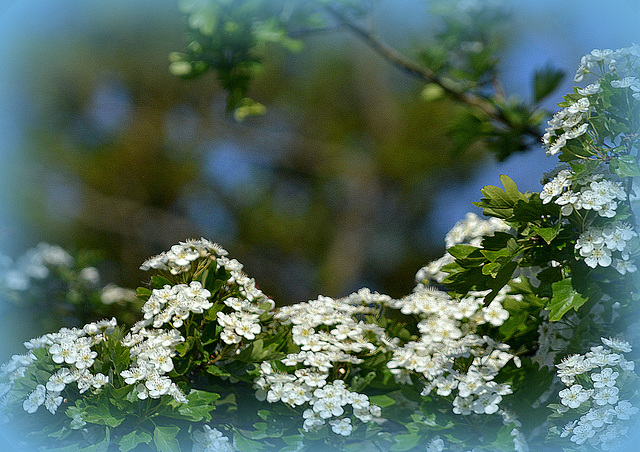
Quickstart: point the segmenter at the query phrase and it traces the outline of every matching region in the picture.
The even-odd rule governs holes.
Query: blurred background
[[[304,52],[269,51],[259,78],[252,83],[251,96],[268,107],[265,115],[238,122],[225,113],[225,94],[212,72],[192,81],[170,75],[168,53],[184,50],[186,26],[176,0],[20,0],[3,4],[0,29],[0,253],[14,258],[41,241],[60,245],[73,254],[85,249],[97,251],[101,279],[134,289],[150,278],[137,267],[147,258],[184,239],[205,237],[222,245],[278,304],[289,304],[323,295],[339,297],[365,286],[398,298],[412,290],[417,269],[443,254],[445,232],[468,211],[480,212],[470,203],[479,199],[482,185],[499,183],[498,174],[509,174],[523,190],[539,190],[541,174],[556,165],[538,146],[500,163],[479,144],[459,155],[445,128],[456,121],[459,107],[444,98],[428,101],[420,94],[424,86],[388,63],[347,32],[316,34],[304,39]],[[507,94],[530,99],[532,71],[549,63],[568,72],[564,82],[544,106],[551,111],[571,87],[580,56],[596,48],[620,48],[639,41],[640,2],[634,0],[502,2],[512,13],[500,28],[504,44],[499,65],[501,81]],[[424,0],[380,0],[376,10],[376,27],[381,37],[406,54],[434,36],[441,25]],[[5,303],[0,308],[0,328],[5,346],[0,359],[21,352],[21,342],[44,332],[38,318],[53,316],[44,309]]]

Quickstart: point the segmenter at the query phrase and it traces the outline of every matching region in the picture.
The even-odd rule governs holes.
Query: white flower
[[[588,97],[582,97],[572,104],[567,107],[566,109],[569,114],[584,113],[588,112],[590,107],[590,102]]]
[[[46,389],[51,392],[58,392],[63,391],[66,385],[65,378],[70,374],[70,370],[67,368],[60,368],[57,372],[50,376],[49,380],[46,384]]]
[[[539,195],[544,204],[548,203],[556,196],[562,193],[564,186],[555,179],[544,185],[542,190]]]
[[[352,431],[351,419],[347,417],[337,420],[333,420],[328,423],[332,426],[332,431],[343,436],[349,436]]]
[[[249,340],[255,340],[255,335],[261,333],[261,327],[259,323],[253,323],[258,321],[258,316],[251,314],[250,315],[240,319],[234,331],[237,335],[242,336]]]
[[[427,452],[443,452],[445,449],[445,445],[444,440],[438,436],[437,436],[431,440],[427,446]]]
[[[467,374],[460,378],[460,381],[458,385],[458,392],[461,397],[467,397],[473,394],[479,393],[483,390],[484,386],[484,380],[481,375],[477,372],[470,371]]]
[[[303,412],[303,418],[305,419],[303,425],[303,429],[308,432],[308,431],[316,429],[324,425],[325,421],[318,413],[311,409],[308,409]]]
[[[589,362],[594,366],[592,367],[598,366],[602,367],[615,365],[619,363],[622,357],[621,355],[613,353],[601,346],[596,347],[591,347],[590,352],[587,352],[585,356]]]
[[[125,384],[133,384],[144,379],[147,375],[146,370],[142,367],[133,367],[129,369],[122,371],[120,375],[125,379]]]
[[[591,396],[592,391],[584,389],[581,384],[575,384],[568,388],[563,390],[558,393],[561,398],[561,403],[566,406],[570,408],[577,408]]]
[[[579,137],[586,133],[588,129],[589,125],[590,124],[584,123],[586,124],[583,124],[578,127],[572,129],[565,133],[566,139],[574,139]]]
[[[171,357],[172,351],[166,348],[157,348],[152,350],[149,354],[149,360],[157,370],[166,373],[170,372],[174,369],[174,365]]]
[[[52,392],[47,392],[44,402],[45,407],[54,415],[57,409],[63,401],[63,397],[58,394],[60,394],[57,390]]]
[[[458,380],[452,375],[446,377],[440,376],[435,381],[437,388],[437,394],[441,396],[449,396],[453,390],[458,386]]]
[[[601,87],[599,83],[594,83],[588,85],[583,88],[578,88],[577,90],[578,94],[580,94],[584,96],[598,93],[602,91]]]
[[[614,411],[610,409],[607,405],[606,407],[596,409],[592,407],[579,421],[584,424],[589,423],[592,427],[599,428],[606,424],[610,424],[613,420]]]
[[[327,419],[333,416],[340,416],[345,412],[343,407],[336,398],[319,398],[313,405],[313,410],[317,412],[322,419]]]
[[[76,360],[77,355],[77,351],[76,346],[73,340],[67,339],[62,339],[59,343],[55,343],[49,348],[49,352],[51,353],[53,361],[59,364],[64,362],[68,364],[73,364]]]
[[[629,87],[633,85],[636,85],[640,82],[637,78],[629,76],[619,80],[612,80],[611,82],[611,86],[615,88],[624,88]]]
[[[453,410],[454,414],[467,415],[471,414],[473,399],[472,397],[463,397],[457,396],[453,402]]]
[[[608,367],[603,369],[600,373],[595,373],[591,374],[591,378],[594,383],[594,387],[597,388],[609,387],[614,386],[616,382],[616,378],[619,376],[619,372],[615,372],[610,368]]]
[[[611,251],[605,247],[599,246],[592,249],[590,253],[586,252],[580,251],[581,256],[583,256],[585,262],[589,267],[594,268],[599,265],[605,267],[611,265],[612,261],[611,255]]]
[[[613,338],[601,338],[602,342],[609,347],[614,350],[627,353],[632,351],[632,347],[628,342]]]
[[[46,388],[42,385],[38,385],[34,391],[30,393],[23,403],[23,408],[26,412],[30,413],[35,413],[40,406],[45,402],[46,396]]]
[[[551,144],[550,145],[546,151],[547,156],[552,156],[558,153],[566,144],[567,138],[565,134],[563,134],[560,136]]]
[[[628,400],[623,400],[618,402],[618,403],[614,409],[615,414],[619,420],[629,420],[631,416],[635,414],[639,411],[637,407],[633,406]]]
[[[75,364],[78,369],[82,369],[92,367],[94,360],[97,356],[97,352],[91,350],[87,345],[78,349]]]
[[[168,393],[171,386],[172,382],[169,377],[162,377],[156,374],[150,376],[145,383],[145,387],[146,387],[148,391],[148,395],[153,398],[157,398],[163,395]]]
[[[614,268],[621,274],[623,275],[627,273],[632,273],[637,271],[637,267],[631,261],[619,259],[616,259],[614,264]]]
[[[499,408],[498,403],[503,399],[500,395],[493,393],[488,392],[484,392],[473,402],[472,407],[473,411],[477,414],[492,414],[497,412]]]
[[[579,445],[583,444],[587,440],[595,435],[595,430],[585,425],[579,425],[574,428],[572,432],[573,434],[570,439],[571,441],[576,443]]]
[[[223,435],[220,431],[205,424],[202,430],[193,430],[192,437],[194,442],[192,452],[230,452],[235,449],[229,442],[229,438]]]
[[[615,386],[610,387],[606,386],[601,388],[600,388],[593,394],[593,398],[596,404],[600,405],[604,405],[608,404],[612,405],[616,403],[619,398],[618,394],[620,389]]]
[[[490,323],[494,326],[499,326],[503,324],[509,317],[509,312],[502,307],[501,303],[494,299],[488,306],[482,308],[484,320]]]

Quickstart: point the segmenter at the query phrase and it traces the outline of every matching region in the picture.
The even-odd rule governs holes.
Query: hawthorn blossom
[[[623,368],[625,361],[623,356],[613,351],[631,351],[629,344],[618,339],[602,338],[602,342],[607,346],[614,346],[610,349],[600,346],[593,347],[583,355],[572,355],[556,366],[564,384],[571,386],[558,392],[563,409],[558,411],[566,413],[588,407],[587,411],[578,411],[578,418],[565,425],[560,435],[579,445],[587,442],[597,448],[604,450],[615,450],[614,441],[618,448],[625,446],[622,439],[628,430],[627,423],[639,410],[623,397],[623,387],[617,385],[627,379],[630,371]],[[573,383],[577,377],[588,386]]]

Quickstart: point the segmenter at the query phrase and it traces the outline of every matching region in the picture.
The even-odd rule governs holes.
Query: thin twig
[[[325,5],[325,10],[335,19],[359,37],[381,56],[403,71],[427,83],[432,83],[438,85],[453,98],[470,106],[478,108],[490,118],[503,124],[509,125],[509,121],[497,107],[488,99],[460,89],[459,84],[451,79],[440,76],[426,67],[420,65],[403,55],[380,39],[372,32],[351,21],[330,5]],[[539,132],[533,128],[528,128],[525,132],[538,140],[540,137]]]

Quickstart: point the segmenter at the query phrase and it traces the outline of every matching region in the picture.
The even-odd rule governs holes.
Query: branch
[[[453,98],[467,105],[478,108],[490,118],[509,127],[509,121],[500,110],[488,99],[460,89],[459,84],[448,78],[440,76],[426,67],[420,65],[403,55],[380,39],[372,32],[351,21],[330,5],[325,5],[325,9],[334,19],[357,35],[377,53],[403,71],[427,83],[432,83],[439,86]],[[540,136],[538,131],[531,127],[525,132],[539,140]]]

